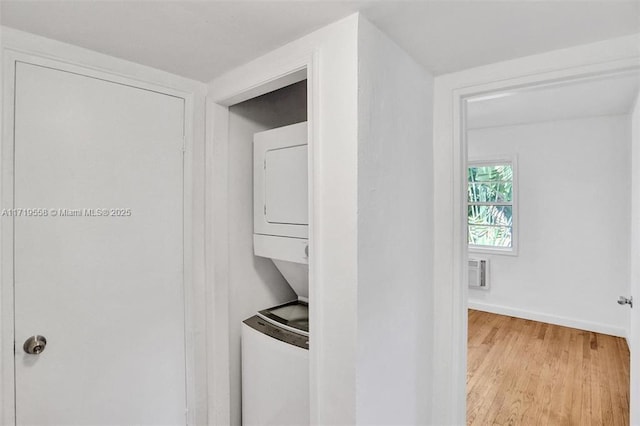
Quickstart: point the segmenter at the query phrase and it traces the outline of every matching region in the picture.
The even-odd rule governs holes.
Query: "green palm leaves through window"
[[[484,163],[475,165],[471,164],[468,169],[468,245],[492,248],[512,248],[513,220],[513,168],[511,164],[504,163],[500,164],[488,164]]]

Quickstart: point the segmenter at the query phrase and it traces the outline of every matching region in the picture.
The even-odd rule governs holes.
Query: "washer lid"
[[[267,320],[263,317],[255,314],[254,316],[244,321],[243,324],[257,331],[273,338],[297,347],[308,350],[309,348],[309,338],[307,334],[303,334],[291,331],[287,328],[273,324],[272,322]]]
[[[309,331],[309,324],[308,305],[301,301],[295,301],[260,311],[258,313],[273,322],[308,333]]]

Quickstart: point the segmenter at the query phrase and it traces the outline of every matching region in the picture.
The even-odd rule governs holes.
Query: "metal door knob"
[[[618,301],[617,302],[618,304],[623,305],[628,304],[632,309],[633,307],[633,297],[625,298],[627,297],[621,296],[620,296]]]
[[[26,353],[36,355],[40,354],[45,349],[47,342],[45,336],[35,335],[28,338],[24,343],[23,348]]]

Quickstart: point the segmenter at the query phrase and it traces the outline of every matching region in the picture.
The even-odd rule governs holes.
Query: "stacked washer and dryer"
[[[308,251],[308,188],[307,123],[303,122],[254,134],[254,253],[258,256],[270,258],[297,295],[298,299],[285,304],[262,310],[242,323],[242,412],[243,424],[249,426],[292,425],[301,426],[309,424],[309,380]]]

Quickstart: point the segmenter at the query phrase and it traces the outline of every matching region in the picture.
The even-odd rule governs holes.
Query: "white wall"
[[[432,167],[432,126],[433,78],[405,52],[365,19],[360,19],[358,34],[358,237],[358,336],[356,393],[357,425],[411,425],[429,423],[430,382],[432,325],[431,295],[433,186],[430,176]]]
[[[469,307],[625,337],[628,327],[628,309],[621,309],[616,302],[619,295],[627,294],[629,278],[630,150],[629,117],[625,115],[587,118],[472,130],[468,131],[468,158],[517,158],[517,223],[518,255],[488,255],[490,262],[490,288],[486,290],[469,289]]]
[[[631,406],[631,413],[630,424],[635,425],[640,424],[640,258],[640,136],[640,93],[636,100],[635,106],[631,116],[631,161],[632,165],[631,186],[631,235],[630,266],[631,274],[630,281],[631,285],[630,292],[634,300],[634,306],[630,313],[630,323],[629,344],[631,352],[631,370],[630,374],[631,392],[630,396]]]
[[[229,321],[231,416],[231,425],[241,425],[241,355],[240,340],[241,322],[257,313],[257,311],[296,299],[295,294],[269,259],[253,256],[253,133],[298,122],[306,121],[306,82],[301,82],[231,107],[229,121],[229,151],[228,212],[230,219],[228,232],[229,236]]]

